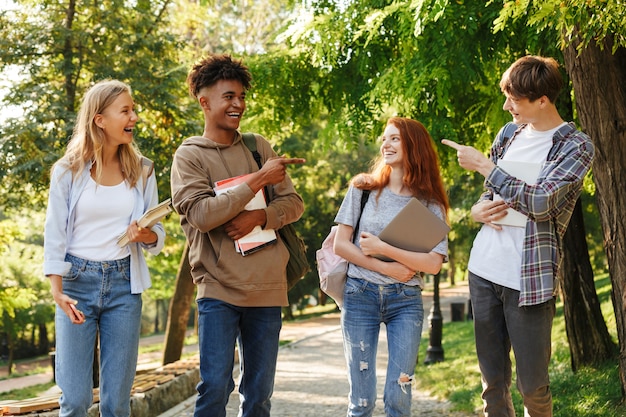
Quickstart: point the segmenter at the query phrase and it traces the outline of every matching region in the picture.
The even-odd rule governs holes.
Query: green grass
[[[19,400],[37,397],[55,385],[53,381],[48,383],[36,385],[20,389],[16,389],[9,391],[0,393],[0,401],[15,400]]]
[[[557,314],[555,318],[552,335],[552,347],[553,351],[550,375],[555,417],[598,417],[603,416],[626,417],[626,405],[620,405],[621,391],[617,358],[595,368],[584,368],[575,373],[571,372],[569,347],[565,331],[562,304],[557,302]],[[428,365],[423,364],[429,342],[428,334],[423,335],[420,350],[419,363],[416,369],[415,379],[420,389],[426,390],[436,397],[448,399],[452,403],[455,410],[470,413],[474,413],[482,408],[480,374],[476,358],[472,322],[453,322],[443,324],[442,344],[444,351],[444,362]],[[602,310],[610,332],[616,342],[615,320],[610,297],[611,285],[608,276],[603,276],[596,280],[597,293],[602,304]],[[512,392],[516,415],[523,415],[523,407],[521,397],[515,386],[514,374]]]
[[[317,317],[322,316],[329,313],[337,312],[338,310],[335,303],[329,299],[325,305],[310,306],[305,308],[306,309],[296,311],[293,316],[293,320],[288,320],[283,314],[283,321],[296,322]]]

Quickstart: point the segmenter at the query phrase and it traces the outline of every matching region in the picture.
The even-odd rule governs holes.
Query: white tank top
[[[75,209],[75,220],[73,233],[67,252],[80,258],[96,261],[123,259],[130,254],[128,246],[121,248],[116,245],[117,238],[125,231],[129,225],[135,201],[134,193],[126,181],[114,186],[97,185],[91,177],[88,183],[78,200]]]

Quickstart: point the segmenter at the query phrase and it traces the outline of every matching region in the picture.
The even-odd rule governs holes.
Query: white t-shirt
[[[525,231],[525,227],[501,226],[502,230],[498,231],[488,225],[483,225],[473,243],[468,264],[468,270],[484,279],[499,285],[519,291],[520,287],[522,252]],[[517,135],[504,155],[502,159],[507,161],[534,162],[545,163],[548,154],[553,144],[552,139],[554,134],[563,124],[547,131],[538,131],[527,126]]]
[[[91,177],[89,181],[77,202],[75,210],[75,219],[73,233],[67,252],[77,257],[95,261],[123,259],[130,254],[128,246],[120,248],[116,242],[119,236],[125,231],[129,225],[134,205],[134,193],[126,181],[114,186],[97,185]]]

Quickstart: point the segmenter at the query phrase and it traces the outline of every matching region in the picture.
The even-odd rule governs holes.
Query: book
[[[277,236],[274,229],[264,229],[260,226],[256,226],[253,230],[245,236],[235,241],[235,250],[245,256],[251,254],[277,242]],[[218,181],[215,184],[214,190],[216,195],[220,195],[246,182],[247,178],[253,174],[247,174]],[[250,201],[244,206],[245,210],[252,210],[263,209],[267,207],[265,196],[264,189],[260,189]]]
[[[137,222],[137,226],[144,228],[149,228],[153,226],[173,211],[171,204],[171,197],[170,199],[165,200],[157,205],[147,210]],[[129,239],[126,232],[125,232],[118,238],[117,242],[118,246],[122,247],[127,245],[129,243]]]
[[[505,170],[508,174],[517,178],[529,184],[535,184],[542,166],[540,163],[503,160],[501,158],[498,162],[498,166]],[[525,215],[511,208],[507,208],[507,214],[503,218],[492,222],[496,224],[517,227],[525,227],[528,217]],[[494,201],[502,200],[502,198],[496,194],[494,196]]]
[[[411,198],[405,207],[401,209],[398,213],[381,232],[378,237],[383,241],[395,247],[414,252],[428,253],[446,236],[450,229],[448,225],[418,200],[415,198]],[[382,255],[372,255],[377,258],[386,261],[391,261],[393,260]]]

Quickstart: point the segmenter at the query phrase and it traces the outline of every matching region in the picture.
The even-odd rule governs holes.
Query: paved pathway
[[[319,318],[301,322],[285,322],[281,334],[281,340],[292,341],[280,349],[278,358],[275,390],[272,400],[272,417],[300,417],[341,416],[346,414],[348,389],[347,374],[342,345],[342,340],[339,321],[339,313],[333,313]],[[470,417],[466,414],[450,412],[448,403],[439,401],[422,392],[413,389],[413,415],[423,417]],[[444,322],[450,321],[452,314],[451,303],[464,304],[467,311],[467,287],[460,286],[451,290],[441,289],[440,306]],[[383,417],[382,392],[387,356],[386,335],[383,330],[380,340],[377,365],[379,396],[374,417]],[[0,392],[51,380],[51,372],[27,377],[0,381]],[[191,417],[193,413],[195,395],[177,406],[157,417]],[[428,344],[428,317],[432,304],[432,294],[424,293],[425,321],[422,342]],[[239,401],[236,387],[230,399],[227,409],[227,417],[237,417]],[[193,351],[194,347],[186,346],[185,351]],[[140,363],[151,358],[140,358]]]
[[[341,416],[346,414],[348,393],[349,389],[339,321],[339,313],[334,313],[320,318],[298,323],[284,323],[280,339],[294,341],[280,349],[278,359],[274,393],[272,399],[272,417],[298,417]],[[425,392],[413,390],[412,415],[423,417],[469,417],[468,414],[451,412],[449,403],[436,400]],[[382,394],[387,362],[386,333],[381,331],[377,363],[378,385],[378,398],[374,417],[384,417]],[[195,395],[177,406],[157,417],[193,417]],[[450,302],[467,303],[467,294],[462,288],[459,293],[448,294],[441,307],[445,322],[451,319]],[[236,386],[227,406],[227,417],[237,417],[239,400]],[[428,315],[432,302],[425,296],[425,314]],[[428,343],[427,332],[421,342]],[[426,319],[425,330],[429,329]]]

